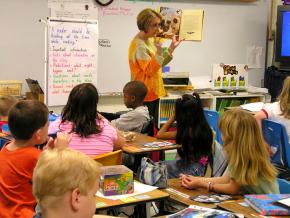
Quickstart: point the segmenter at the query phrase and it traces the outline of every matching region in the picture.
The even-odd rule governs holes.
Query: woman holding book
[[[139,31],[136,35],[131,42],[129,49],[129,64],[131,72],[131,76],[132,80],[138,80],[143,81],[146,86],[148,90],[147,94],[144,100],[145,105],[147,105],[150,114],[154,117],[156,123],[158,116],[158,106],[159,98],[165,96],[166,92],[163,84],[162,75],[162,66],[167,65],[172,59],[172,54],[175,49],[180,43],[177,37],[173,37],[171,44],[168,48],[162,47],[162,44],[159,38],[156,37],[159,32],[160,24],[162,18],[160,14],[153,10],[148,8],[143,10],[138,14],[137,19],[137,24]]]

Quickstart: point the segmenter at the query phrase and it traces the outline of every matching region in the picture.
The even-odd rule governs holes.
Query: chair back
[[[150,115],[150,117],[148,121],[146,121],[148,122],[144,124],[142,128],[141,133],[146,135],[151,136],[153,137],[154,135],[154,117]]]
[[[122,150],[119,150],[115,151],[107,153],[93,157],[94,160],[100,163],[104,166],[121,165],[122,163]]]
[[[215,139],[221,144],[222,144],[221,135],[221,134],[218,127],[219,113],[217,111],[206,109],[204,109],[204,114],[208,123],[211,128],[215,131],[216,137]]]
[[[279,186],[280,194],[290,194],[290,182],[284,179],[277,178],[277,181]]]
[[[290,165],[290,150],[288,138],[285,127],[280,123],[270,120],[266,119],[262,121],[262,130],[264,139],[271,147],[275,152],[275,153],[271,158],[271,162],[278,165],[288,168],[290,168],[289,163]]]

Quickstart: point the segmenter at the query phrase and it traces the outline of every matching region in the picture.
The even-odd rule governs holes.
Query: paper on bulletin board
[[[134,193],[130,194],[119,195],[109,196],[105,196],[100,192],[98,191],[96,194],[96,196],[112,200],[116,200],[124,198],[126,198],[141,194],[152,191],[156,189],[157,189],[157,187],[148,185],[134,181]]]
[[[50,9],[50,17],[59,18],[68,18],[81,19],[85,20],[88,19],[98,19],[98,10],[95,10],[95,7],[91,0],[48,0],[48,6]]]
[[[254,46],[250,46],[246,48],[248,49],[247,50],[246,63],[248,66],[248,68],[262,68],[262,64],[261,66],[262,60],[262,53],[263,49],[262,47]]]

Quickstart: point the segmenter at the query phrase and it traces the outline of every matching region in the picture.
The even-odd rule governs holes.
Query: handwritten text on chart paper
[[[51,27],[49,33],[49,59],[48,63],[49,65],[48,82],[51,94],[68,94],[75,85],[86,82],[93,83],[96,79],[96,73],[97,63],[96,59],[97,49],[97,43],[92,39],[93,35],[86,25],[80,27],[76,27],[72,26],[67,26]]]

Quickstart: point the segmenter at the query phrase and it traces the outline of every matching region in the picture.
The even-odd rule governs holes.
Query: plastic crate
[[[22,83],[21,81],[15,80],[0,80],[0,95],[4,95],[19,96],[21,95]]]

